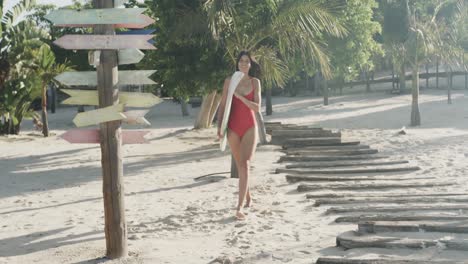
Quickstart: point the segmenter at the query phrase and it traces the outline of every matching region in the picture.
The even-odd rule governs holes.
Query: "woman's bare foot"
[[[236,216],[235,214],[236,219],[241,221],[246,219],[246,218],[245,214],[240,211],[236,211]]]

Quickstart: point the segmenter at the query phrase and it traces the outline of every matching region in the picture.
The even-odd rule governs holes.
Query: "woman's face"
[[[251,64],[249,57],[247,55],[243,55],[240,59],[238,65],[239,70],[245,74],[248,74],[249,70],[250,70]]]

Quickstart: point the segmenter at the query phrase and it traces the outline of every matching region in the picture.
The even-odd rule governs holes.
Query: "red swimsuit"
[[[253,110],[251,109],[235,96],[233,96],[230,115],[229,119],[228,128],[234,132],[242,139],[243,135],[251,128],[255,126],[255,116]],[[250,101],[254,101],[254,93],[253,78],[252,81],[252,91],[244,97]]]

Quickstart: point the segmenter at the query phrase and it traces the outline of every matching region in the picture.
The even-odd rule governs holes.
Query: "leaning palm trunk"
[[[42,132],[44,136],[44,137],[48,137],[49,135],[48,121],[47,110],[47,93],[46,84],[43,84],[42,87],[42,124],[43,122]]]
[[[213,92],[203,97],[202,105],[194,126],[195,129],[200,129],[207,128],[211,125],[210,118],[211,111],[213,104],[215,98],[217,93],[216,91]]]
[[[213,100],[212,106],[210,111],[208,123],[208,127],[210,127],[211,126],[213,121],[215,117],[221,101],[222,97],[222,95],[217,93]]]
[[[406,88],[406,79],[405,66],[403,62],[400,66],[400,71],[399,75],[400,81],[399,80],[400,88],[399,93],[402,94],[405,92]]]
[[[266,129],[264,123],[263,117],[261,113],[262,112],[256,112],[256,120],[258,131],[259,139],[259,143],[261,144],[265,144],[269,142],[267,142]]]

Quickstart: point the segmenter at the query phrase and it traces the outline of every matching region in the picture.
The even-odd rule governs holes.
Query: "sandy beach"
[[[276,163],[282,154],[279,146],[269,145],[259,146],[253,162],[251,185],[254,206],[247,210],[247,221],[235,221],[234,208],[237,201],[237,180],[229,178],[230,152],[220,152],[214,128],[198,131],[192,129],[198,108],[190,109],[190,117],[181,117],[180,106],[169,100],[153,107],[146,117],[152,124],[150,128],[124,126],[125,129],[141,129],[151,131],[146,137],[150,144],[123,146],[125,203],[130,255],[127,259],[111,261],[105,263],[210,263],[219,257],[239,263],[314,263],[318,257],[327,255],[350,256],[369,258],[386,254],[385,250],[366,251],[358,250],[343,251],[335,247],[336,236],[343,232],[356,229],[356,224],[334,224],[334,216],[324,214],[326,207],[314,207],[312,201],[296,191],[297,183],[288,183],[283,174],[274,174],[275,170],[283,165]],[[0,136],[0,263],[104,263],[105,248],[100,151],[99,145],[83,144],[71,144],[58,137],[67,130],[74,128],[72,121],[77,108],[67,107],[49,115],[52,136],[44,139],[39,132],[33,131],[31,121],[26,119],[20,136]],[[461,89],[464,80],[461,76],[454,82],[459,89],[452,93],[453,104],[448,105],[446,90],[421,89],[420,104],[422,126],[415,128],[409,127],[411,95],[398,95],[382,92],[337,96],[331,97],[329,106],[322,106],[322,97],[274,97],[274,115],[265,117],[265,121],[317,126],[341,132],[344,140],[357,140],[378,150],[383,155],[401,157],[422,168],[416,175],[430,175],[442,182],[456,182],[456,187],[439,187],[440,192],[468,191],[468,185],[464,174],[467,168],[468,112],[467,91]],[[462,260],[468,259],[468,253],[452,252],[438,248],[428,248],[417,252],[400,250],[402,256],[412,256],[418,259],[442,260],[449,256]],[[406,135],[396,133],[405,126]],[[209,173],[213,175],[194,180]]]

